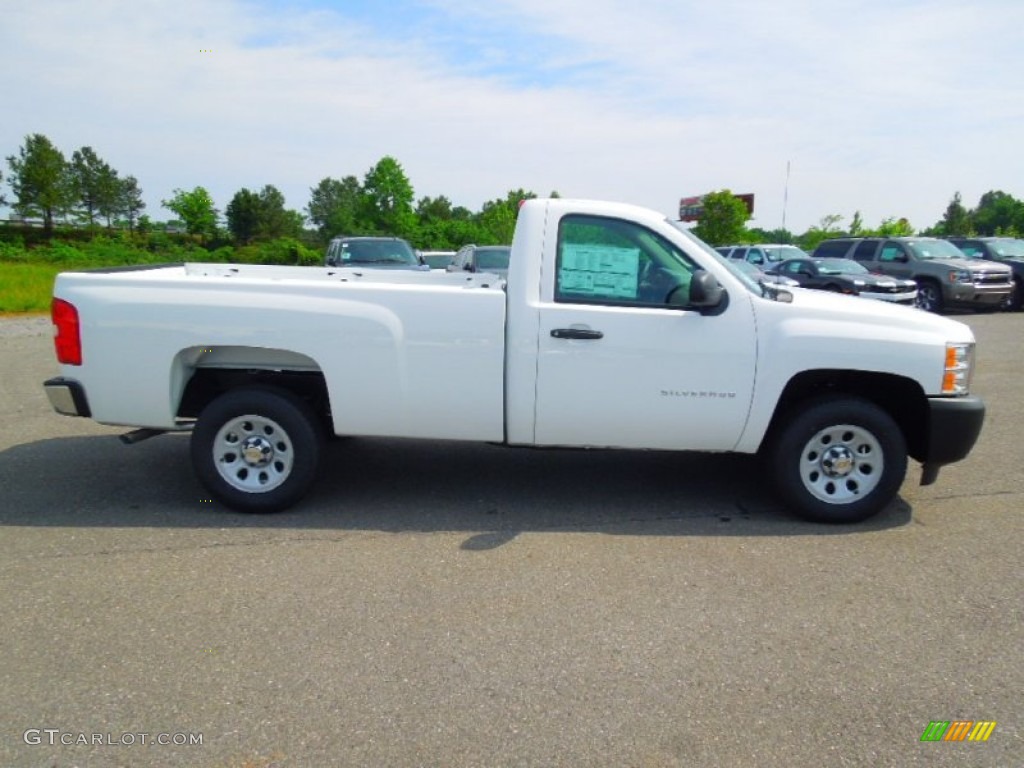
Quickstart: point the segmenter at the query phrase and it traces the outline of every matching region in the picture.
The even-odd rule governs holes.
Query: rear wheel
[[[772,465],[780,494],[798,515],[812,521],[830,523],[852,523],[864,520],[880,511],[895,497],[905,477],[907,465],[907,450],[902,432],[889,414],[869,401],[854,397],[832,397],[810,402],[781,429],[775,442]]]
[[[230,391],[210,403],[200,414],[191,439],[191,454],[194,470],[202,483],[213,496],[228,507],[244,512],[276,512],[291,506],[305,495],[316,476],[322,439],[315,417],[309,407],[296,396],[284,390],[253,387]]]

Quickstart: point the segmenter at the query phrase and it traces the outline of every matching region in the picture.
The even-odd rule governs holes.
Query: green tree
[[[235,193],[225,210],[228,229],[239,244],[246,245],[256,238],[260,226],[261,210],[261,203],[259,195],[245,188],[244,188]]]
[[[703,210],[699,221],[694,230],[695,235],[710,245],[723,245],[740,242],[743,238],[749,214],[745,204],[728,189],[723,190],[705,195],[702,202]]]
[[[135,229],[136,221],[140,219],[141,212],[146,206],[137,179],[133,176],[127,176],[119,183],[119,199],[118,210],[127,219],[130,231]]]
[[[235,194],[225,211],[229,230],[238,243],[245,245],[255,240],[271,240],[284,237],[297,237],[301,232],[303,219],[301,215],[294,211],[286,210],[284,196],[274,185],[266,185],[260,192],[256,193],[244,188]]]
[[[113,216],[119,211],[120,184],[115,170],[98,156],[91,147],[83,147],[73,153],[70,164],[70,174],[74,187],[76,199],[81,206],[80,218],[90,225],[95,224],[97,216],[105,217],[110,228]]]
[[[198,186],[191,191],[185,191],[181,189],[175,189],[173,198],[161,202],[162,206],[174,212],[184,223],[189,234],[198,235],[202,240],[216,233],[217,223],[217,213],[211,196],[205,188]]]
[[[942,219],[932,228],[936,235],[956,235],[965,236],[970,234],[973,230],[970,214],[962,204],[961,193],[957,191],[948,205]]]
[[[357,178],[353,176],[348,176],[339,181],[329,177],[322,179],[318,185],[311,189],[310,201],[306,209],[309,219],[317,229],[324,241],[341,234],[361,234],[363,230],[360,220],[360,207],[362,195],[362,189]]]
[[[428,223],[440,221],[447,221],[453,219],[453,209],[451,201],[446,196],[439,196],[435,198],[424,197],[419,200],[416,207],[415,212],[421,223]]]
[[[878,228],[871,233],[876,236],[883,237],[894,237],[909,236],[914,234],[914,229],[906,218],[901,218],[889,217],[881,222]]]
[[[971,218],[978,234],[983,236],[1002,235],[1014,236],[1018,232],[1024,232],[1024,204],[1005,192],[999,191],[989,191],[982,196],[977,207],[972,213]]]
[[[259,194],[259,202],[260,218],[258,232],[258,237],[266,239],[274,239],[284,237],[298,237],[302,230],[303,220],[300,213],[285,208],[285,199],[282,193],[273,185],[265,185]]]
[[[3,193],[1,188],[0,191],[0,206],[3,206],[7,204],[6,198]],[[2,183],[3,175],[2,171],[0,171],[0,183]]]
[[[112,228],[114,218],[122,212],[123,188],[122,180],[118,178],[117,171],[107,166],[99,179],[97,202],[97,213],[104,218],[108,229]]]
[[[403,236],[411,233],[415,226],[416,219],[412,206],[414,197],[413,188],[402,167],[396,159],[390,156],[385,156],[365,175],[362,187],[363,209],[367,224],[375,231],[395,235]]]
[[[812,227],[799,238],[799,245],[806,251],[811,252],[822,241],[829,238],[840,236],[842,231],[839,225],[843,218],[840,214],[830,214],[825,216],[820,220],[818,225]]]
[[[484,234],[479,244],[502,244],[506,245],[511,243],[520,206],[524,200],[537,198],[535,193],[520,188],[506,192],[505,197],[484,203],[478,219]]]
[[[855,211],[848,230],[849,235],[854,237],[859,236],[864,232],[863,220],[860,211]]]
[[[787,229],[781,228],[770,230],[766,230],[759,228],[751,228],[747,230],[747,240],[751,243],[763,243],[790,244],[794,242],[795,238],[792,232]]]
[[[9,183],[16,197],[14,208],[18,214],[28,217],[40,216],[43,220],[45,234],[52,235],[55,217],[64,215],[74,203],[75,191],[68,165],[62,153],[43,134],[34,134],[27,137],[17,156],[8,156],[7,160],[10,171]]]

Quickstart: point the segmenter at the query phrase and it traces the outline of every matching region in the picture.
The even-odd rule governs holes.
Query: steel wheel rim
[[[816,433],[805,445],[801,453],[799,470],[801,479],[806,490],[817,499],[832,504],[849,504],[865,497],[877,488],[882,479],[884,464],[884,455],[881,445],[871,432],[857,425],[843,424],[827,427]]]
[[[291,438],[279,423],[264,416],[249,414],[235,417],[223,425],[214,438],[212,451],[214,464],[222,479],[234,489],[247,493],[265,493],[277,488],[288,479],[294,466],[294,452]]]

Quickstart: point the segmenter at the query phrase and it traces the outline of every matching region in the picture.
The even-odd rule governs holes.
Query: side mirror
[[[716,314],[724,309],[727,304],[727,293],[714,275],[704,270],[697,270],[691,277],[688,294],[686,297],[683,285],[678,286],[669,293],[666,302],[668,306],[689,309],[696,309],[702,314]]]

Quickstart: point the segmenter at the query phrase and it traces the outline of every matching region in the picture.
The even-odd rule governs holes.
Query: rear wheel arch
[[[229,391],[247,387],[260,387],[285,391],[305,402],[325,429],[330,423],[330,401],[325,377],[321,372],[253,369],[195,368],[185,384],[177,408],[177,417],[183,419],[197,418],[204,408],[216,399]]]

